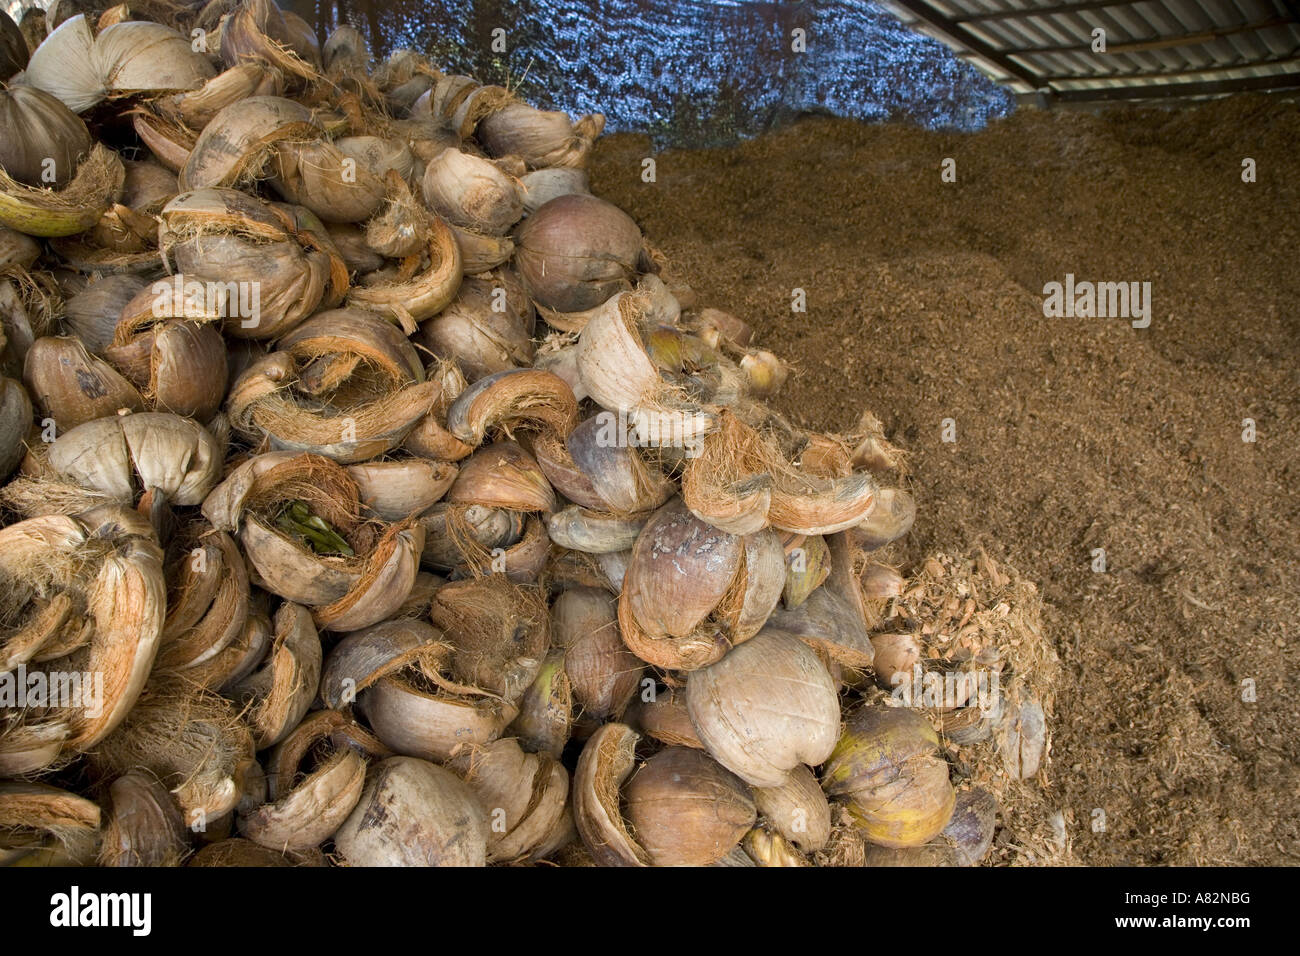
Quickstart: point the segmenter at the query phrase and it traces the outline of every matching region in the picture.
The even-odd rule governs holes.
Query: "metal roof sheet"
[[[1020,94],[1033,94],[1064,101],[1130,100],[1177,96],[1204,96],[1245,90],[1300,88],[1300,3],[1295,0],[881,0],[881,4],[909,25],[944,42],[995,80]]]

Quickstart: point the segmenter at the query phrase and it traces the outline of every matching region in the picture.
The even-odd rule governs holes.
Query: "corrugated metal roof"
[[[1131,100],[1173,96],[1206,96],[1237,91],[1300,87],[1300,3],[1295,0],[881,0],[882,4],[909,25],[940,40],[1014,92],[1063,101]]]

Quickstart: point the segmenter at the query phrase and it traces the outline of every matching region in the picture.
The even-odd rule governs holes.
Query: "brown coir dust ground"
[[[657,183],[640,179],[649,142],[626,134],[601,141],[592,167],[592,189],[630,212],[705,304],[733,311],[756,327],[757,341],[798,367],[776,404],[809,428],[849,431],[868,407],[911,454],[919,517],[907,545],[909,559],[981,544],[1042,585],[1044,617],[1064,664],[1053,742],[1052,799],[1065,812],[1075,860],[1090,864],[1294,864],[1300,857],[1296,728],[1300,728],[1300,377],[1300,109],[1265,99],[1239,98],[1172,112],[1127,110],[1102,114],[1023,112],[977,135],[813,118],[726,151],[668,151],[656,156]],[[1121,318],[1044,318],[1042,288],[1068,272],[1083,280],[1152,282],[1153,320],[1143,331]],[[940,163],[955,158],[957,183],[941,183]],[[794,288],[807,291],[807,314],[790,311]],[[1245,157],[1256,160],[1258,182],[1242,183]],[[941,442],[943,419],[955,421],[956,443]],[[1255,443],[1241,439],[1246,418],[1258,423]],[[1091,568],[1097,548],[1106,549],[1106,573]]]

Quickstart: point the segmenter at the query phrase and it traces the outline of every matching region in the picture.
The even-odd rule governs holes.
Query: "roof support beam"
[[[1280,57],[1242,63],[1218,65],[1165,72],[1116,72],[1104,74],[1062,74],[1042,76],[1043,81],[1052,82],[1141,79],[1145,78],[1158,79],[1177,78],[1269,66],[1300,66],[1300,47]]]
[[[1020,19],[1037,16],[1070,13],[1113,7],[1131,7],[1152,0],[1080,0],[1080,2],[1057,4],[1035,8],[1031,7],[977,13],[963,14],[953,17],[953,22],[958,24],[977,23],[1010,19]]]
[[[939,13],[923,0],[889,0],[893,5],[903,9],[938,32],[943,34],[959,46],[964,47],[1009,75],[1034,87],[1042,85],[1038,74],[1013,61],[1006,55],[964,29],[950,18]]]
[[[1291,89],[1300,87],[1300,72],[1293,73],[1210,81],[1113,86],[1091,89],[1056,90],[1052,96],[1060,102],[1098,102],[1215,95],[1256,90]]]
[[[1291,25],[1299,21],[1293,16],[1276,18],[1191,35],[1157,38],[1120,44],[1108,44],[1106,50],[1109,55],[1199,45],[1232,35]],[[1093,52],[1090,44],[1026,47],[1006,49],[1000,52],[1008,56],[1030,56],[1040,54],[1075,53],[1089,54]]]

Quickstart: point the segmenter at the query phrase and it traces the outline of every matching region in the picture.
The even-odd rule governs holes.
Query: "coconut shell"
[[[196,546],[180,560],[169,564],[169,602],[157,664],[160,669],[189,670],[218,657],[241,636],[249,613],[249,582],[244,558],[233,538],[224,532],[207,531],[198,538]],[[217,687],[228,677],[223,667],[214,672],[223,676]]]
[[[560,167],[548,167],[534,170],[521,178],[520,183],[525,214],[531,214],[547,202],[564,195],[584,193],[590,193],[587,173],[580,169]]]
[[[375,765],[369,773],[359,803],[335,835],[335,847],[348,864],[356,866],[482,866],[486,864],[488,827],[486,812],[470,788],[450,771],[411,757],[392,757]]]
[[[569,784],[568,773],[557,759],[545,753],[527,753],[514,739],[502,739],[472,748],[455,760],[453,767],[462,777],[487,811],[489,820],[488,859],[495,862],[516,861],[545,848],[566,815]]]
[[[646,521],[589,511],[574,505],[550,516],[547,520],[547,530],[551,540],[566,549],[593,554],[602,554],[627,550],[632,548]]]
[[[639,450],[618,440],[615,418],[610,412],[604,412],[577,424],[567,435],[566,446],[575,465],[581,470],[604,505],[603,510],[618,514],[643,514],[661,506],[673,495],[674,485],[656,470],[649,467]]]
[[[238,308],[230,300],[224,330],[236,338],[269,339],[284,334],[324,305],[332,305],[347,287],[346,267],[321,226],[319,232],[290,214],[293,210],[280,210],[243,193],[227,188],[204,188],[183,193],[163,207],[159,246],[181,272],[195,279],[221,284],[229,296],[238,296]]]
[[[839,704],[836,685],[814,652],[806,644],[786,635],[764,630],[709,667],[690,673],[684,695],[691,722],[701,742],[715,759],[753,786],[774,787],[784,785],[788,773],[802,763],[814,766],[821,764],[834,749],[840,728]]]
[[[627,819],[654,866],[707,866],[716,862],[732,850],[755,823],[756,811],[752,794],[747,784],[699,750],[669,746],[646,761],[623,787]]]
[[[408,333],[414,331],[418,323],[437,314],[454,299],[465,272],[461,249],[450,226],[437,216],[429,216],[420,251],[411,257],[414,264],[423,267],[413,275],[377,281],[353,287],[348,296],[349,304],[370,310],[393,319]]]
[[[518,714],[507,729],[526,751],[546,753],[558,759],[569,740],[573,723],[573,698],[572,685],[565,668],[565,653],[561,650],[552,650],[547,653],[535,677],[518,702]]]
[[[491,156],[517,156],[531,168],[558,167],[580,167],[584,165],[595,138],[599,136],[604,126],[604,117],[599,114],[586,115],[574,124],[565,113],[542,111],[521,102],[509,102],[485,116],[477,123],[476,136]]]
[[[758,811],[779,835],[802,850],[810,853],[822,850],[829,840],[832,826],[830,805],[816,777],[808,767],[801,764],[793,769],[781,785],[770,788],[755,788],[754,797]]]
[[[267,69],[264,63],[243,62],[229,68],[208,80],[199,88],[154,101],[153,106],[165,116],[199,132],[223,109],[236,101],[259,95],[280,96],[283,92],[283,77],[276,71]]]
[[[286,200],[306,207],[326,222],[362,222],[377,212],[385,197],[383,173],[345,153],[332,142],[279,142],[275,145],[270,167],[272,187]]]
[[[587,741],[579,758],[573,781],[575,825],[584,843],[598,866],[645,866],[650,864],[649,854],[636,840],[623,817],[620,805],[620,789],[634,769],[637,734],[625,725],[613,722],[601,726]]]
[[[29,52],[26,41],[21,31],[10,15],[6,13],[0,20],[0,80],[8,81],[10,77],[24,68],[28,62]]]
[[[159,492],[172,504],[185,506],[200,504],[219,479],[223,455],[210,433],[192,420],[165,413],[142,412],[134,415],[115,415],[88,422],[60,436],[49,448],[48,460],[53,472],[76,485],[111,496],[122,503],[134,503],[137,490]]]
[[[943,839],[952,846],[959,866],[978,866],[987,855],[994,837],[998,807],[997,798],[990,792],[982,788],[958,791],[952,816],[942,833]]]
[[[205,846],[190,859],[186,866],[197,867],[289,867],[299,865],[279,851],[258,845],[248,840],[240,838],[229,838]]]
[[[921,846],[933,840],[947,825],[955,805],[955,793],[948,779],[948,766],[940,754],[937,734],[925,718],[905,707],[868,706],[861,707],[848,721],[844,733],[822,768],[823,785],[829,797],[842,799],[869,842],[896,848]]]
[[[866,550],[874,550],[902,537],[910,530],[916,515],[915,499],[908,493],[900,489],[882,488],[876,494],[876,505],[866,518],[854,527],[853,534],[858,545]]]
[[[441,498],[452,485],[459,471],[454,464],[418,459],[400,461],[370,462],[348,466],[348,473],[357,482],[362,504],[370,511],[385,521],[399,521],[424,512]]]
[[[101,821],[101,810],[94,802],[72,793],[46,784],[15,780],[0,780],[0,853],[37,851],[55,841],[65,852],[55,854],[53,865],[85,865],[93,861],[94,849]]]
[[[69,297],[65,303],[63,322],[65,330],[79,338],[91,353],[99,355],[112,344],[118,320],[124,309],[139,293],[150,286],[149,280],[133,275],[110,275],[91,282],[85,289]]]
[[[100,855],[101,865],[122,867],[157,866],[178,866],[189,849],[188,834],[180,811],[173,798],[161,784],[147,774],[134,770],[116,779],[109,788],[110,808],[106,816]]]
[[[200,828],[216,822],[235,808],[242,796],[245,775],[255,752],[252,736],[230,703],[214,694],[195,689],[186,681],[155,682],[140,699],[119,728],[88,755],[89,764],[96,777],[115,777],[131,769],[146,769],[170,789],[181,809],[187,827]]]
[[[634,221],[614,205],[589,195],[571,194],[552,199],[525,220],[515,234],[517,267],[534,300],[541,306],[561,312],[573,312],[596,307],[618,292],[629,289],[642,260],[642,236]]]
[[[745,853],[757,866],[768,867],[808,867],[813,865],[786,837],[759,825],[745,835],[742,844]]]
[[[217,112],[201,132],[180,173],[179,184],[183,191],[215,187],[231,187],[263,172],[274,154],[274,146],[281,141],[311,139],[322,131],[314,124],[310,111],[295,101],[273,96],[257,96],[235,101]]]

